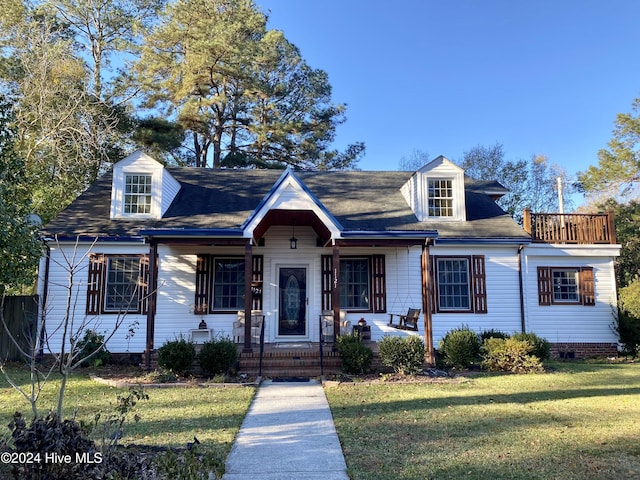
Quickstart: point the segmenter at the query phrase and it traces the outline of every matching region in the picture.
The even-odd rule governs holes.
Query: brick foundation
[[[617,356],[618,352],[618,347],[616,343],[553,343],[551,349],[551,356],[557,358],[585,358],[597,356],[598,357],[605,357]]]

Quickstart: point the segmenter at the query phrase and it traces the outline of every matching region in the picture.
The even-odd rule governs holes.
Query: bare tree
[[[402,156],[399,160],[399,166],[398,170],[403,171],[416,171],[426,165],[430,160],[429,153],[423,150],[419,149],[413,149],[410,155],[406,156]]]
[[[28,389],[23,388],[11,378],[0,358],[0,369],[9,383],[30,403],[34,418],[38,418],[38,410],[37,406],[42,390],[54,371],[59,372],[61,378],[57,398],[56,412],[58,419],[62,418],[62,413],[68,378],[77,367],[91,359],[106,348],[107,343],[117,333],[124,323],[128,308],[138,296],[138,288],[126,293],[126,298],[122,298],[124,307],[115,317],[113,322],[94,348],[86,349],[80,348],[80,344],[86,331],[100,329],[100,321],[98,317],[85,315],[77,316],[77,307],[80,290],[86,284],[78,280],[78,275],[87,269],[87,259],[96,243],[97,237],[86,250],[81,251],[79,238],[77,238],[72,248],[65,250],[56,237],[56,243],[61,258],[51,260],[66,273],[66,283],[58,286],[64,289],[66,298],[64,312],[58,317],[47,315],[46,325],[39,325],[38,332],[27,349],[21,347],[15,337],[11,335],[3,314],[1,317],[2,325],[9,334],[11,340],[25,359],[30,371],[30,385]],[[48,353],[51,363],[47,366],[39,360],[43,350]],[[43,310],[48,307],[43,305]]]

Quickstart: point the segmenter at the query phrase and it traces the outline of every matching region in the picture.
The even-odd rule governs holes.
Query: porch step
[[[321,364],[319,351],[315,350],[306,349],[299,351],[292,351],[286,350],[281,352],[275,351],[269,351],[264,353],[262,364],[262,376],[271,377],[313,377],[321,375]],[[258,375],[260,366],[260,355],[258,351],[251,353],[241,353],[239,361],[239,371],[253,375]],[[324,374],[332,374],[341,372],[342,368],[342,360],[337,352],[325,351],[323,357]]]

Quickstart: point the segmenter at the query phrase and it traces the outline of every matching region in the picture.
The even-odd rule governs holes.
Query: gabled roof
[[[48,236],[56,234],[63,236],[94,235],[114,238],[139,236],[142,230],[155,229],[208,229],[240,231],[258,210],[283,174],[276,170],[215,170],[192,168],[167,167],[168,172],[180,183],[180,190],[162,219],[109,219],[112,173],[107,172],[42,230]],[[320,172],[295,172],[295,176],[308,192],[346,232],[421,232],[437,229],[439,238],[513,239],[525,241],[530,238],[509,215],[504,212],[483,192],[488,183],[466,179],[466,206],[467,222],[419,222],[399,190],[414,173],[397,171],[324,171]]]

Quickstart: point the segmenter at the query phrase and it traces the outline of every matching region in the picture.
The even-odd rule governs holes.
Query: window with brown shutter
[[[149,260],[148,255],[116,255],[90,254],[89,260],[86,313],[90,315],[107,314],[119,314],[124,312],[146,314],[149,279]]]
[[[578,305],[595,306],[595,283],[593,269],[592,267],[553,267],[543,266],[537,268],[538,286],[539,305],[543,306],[558,305]]]
[[[474,255],[472,256],[430,256],[429,267],[431,279],[429,292],[432,308],[432,313],[468,313],[483,314],[488,312],[486,282],[485,259],[484,255]]]
[[[345,298],[345,305],[341,304],[341,308],[350,311],[381,313],[386,313],[386,268],[384,255],[372,255],[355,257],[347,256],[341,257],[340,273],[341,277],[340,285],[342,297]],[[322,255],[321,260],[321,284],[322,310],[332,310],[333,267],[333,255]],[[354,292],[359,292],[357,305],[355,299],[350,305],[348,296]],[[361,275],[355,275],[356,267],[360,270]],[[362,269],[367,269],[363,273]]]
[[[244,257],[237,257],[206,255],[198,255],[196,263],[196,279],[194,305],[194,314],[228,313],[244,309],[244,281],[245,276]],[[261,310],[263,302],[263,255],[252,255],[251,285],[252,299],[252,309]]]

